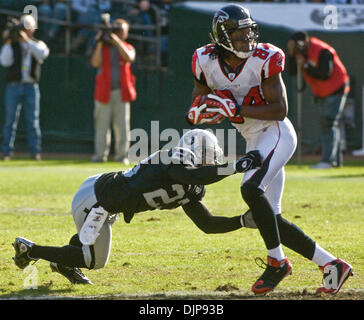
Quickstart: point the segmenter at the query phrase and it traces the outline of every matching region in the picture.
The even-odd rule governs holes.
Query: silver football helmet
[[[218,141],[215,135],[209,131],[200,129],[195,129],[189,131],[182,136],[177,147],[173,149],[172,158],[176,160],[179,159],[185,164],[196,166],[209,165],[222,164],[223,160],[223,151],[219,145]]]

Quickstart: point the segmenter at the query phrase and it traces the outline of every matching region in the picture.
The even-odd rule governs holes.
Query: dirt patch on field
[[[343,290],[339,293],[335,295],[322,294],[318,294],[304,290],[302,292],[282,291],[275,291],[264,296],[256,296],[252,293],[239,291],[233,286],[229,286],[228,284],[217,288],[214,292],[199,293],[175,292],[158,293],[149,295],[138,294],[134,295],[119,295],[105,296],[83,297],[83,299],[110,300],[364,300],[364,289],[356,290]]]
[[[44,295],[24,296],[20,297],[18,296],[0,295],[0,300],[81,300],[164,300],[364,300],[364,289],[353,289],[343,290],[339,293],[335,295],[322,294],[318,294],[304,290],[302,292],[296,291],[278,291],[278,290],[264,296],[255,296],[251,291],[240,291],[232,285],[226,284],[215,289],[215,291],[207,292],[163,292],[151,294],[121,294],[109,295],[87,296],[70,296]]]

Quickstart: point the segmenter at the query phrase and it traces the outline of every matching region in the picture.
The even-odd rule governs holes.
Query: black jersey
[[[173,209],[186,204],[192,201],[200,201],[203,197],[205,193],[205,189],[204,185],[190,184],[184,179],[187,177],[178,177],[184,174],[175,174],[186,166],[179,164],[164,164],[160,160],[162,153],[169,151],[158,151],[129,170],[125,171],[107,173],[100,176],[95,185],[95,193],[99,204],[106,210],[111,213],[134,213],[151,210],[160,209]],[[171,169],[176,166],[176,170]],[[193,182],[196,180],[189,179]]]

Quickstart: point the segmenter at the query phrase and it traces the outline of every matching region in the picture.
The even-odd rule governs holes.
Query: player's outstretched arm
[[[195,224],[199,229],[208,234],[219,233],[224,233],[234,231],[243,227],[240,221],[241,216],[228,217],[220,216],[213,216],[201,201],[195,201],[185,205],[182,207],[187,215]]]
[[[229,176],[238,172],[243,173],[248,171],[252,169],[259,168],[262,162],[260,152],[255,150],[249,152],[237,160],[230,164],[215,165],[211,166],[191,167],[185,166],[181,164],[176,164],[171,166],[168,172],[169,176],[174,180],[179,182],[183,184],[198,185],[208,185],[219,181]]]
[[[178,164],[171,166],[168,172],[170,177],[174,180],[182,184],[199,185],[208,185],[219,181],[235,173],[232,167],[231,170],[226,170],[229,164],[214,166],[190,167]],[[224,170],[218,170],[220,169],[226,169]]]

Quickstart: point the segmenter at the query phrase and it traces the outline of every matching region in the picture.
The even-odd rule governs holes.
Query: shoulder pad
[[[214,52],[216,47],[212,44],[208,44],[195,50],[195,51],[192,58],[192,72],[194,76],[197,80],[201,80],[201,76],[203,73],[203,66],[208,62],[210,58],[210,54]]]
[[[279,48],[269,43],[259,43],[253,54],[255,56],[265,60],[261,70],[262,74],[262,80],[270,77],[283,71],[285,66],[285,55],[283,51]]]

